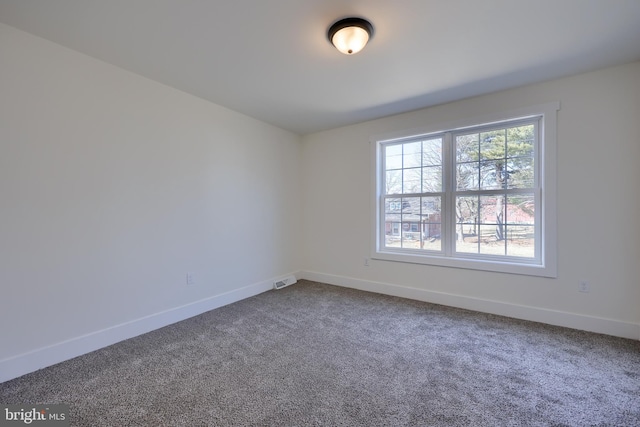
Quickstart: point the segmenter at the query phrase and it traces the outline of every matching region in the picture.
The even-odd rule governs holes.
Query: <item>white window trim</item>
[[[556,205],[557,191],[556,187],[557,173],[557,111],[561,108],[558,101],[545,104],[527,107],[444,123],[374,136],[370,139],[372,174],[371,210],[372,216],[372,248],[370,258],[379,260],[420,264],[546,277],[557,278],[557,222]],[[382,144],[432,134],[438,134],[444,131],[455,131],[467,128],[510,120],[523,119],[537,116],[543,116],[539,130],[542,143],[538,151],[538,160],[541,160],[540,186],[543,192],[541,203],[541,264],[519,263],[501,260],[484,260],[450,256],[436,256],[429,254],[405,252],[401,253],[385,250],[381,246],[381,211],[380,206],[382,183],[382,160],[380,155]]]

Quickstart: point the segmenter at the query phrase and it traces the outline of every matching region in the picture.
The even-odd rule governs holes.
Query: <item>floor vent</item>
[[[284,278],[280,280],[274,281],[274,288],[277,289],[281,289],[287,286],[293,285],[297,282],[296,278],[292,275]]]

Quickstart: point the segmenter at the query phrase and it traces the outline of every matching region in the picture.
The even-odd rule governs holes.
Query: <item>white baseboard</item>
[[[0,360],[0,383],[90,352],[189,318],[226,305],[251,297],[272,289],[275,280],[280,280],[280,276],[195,302],[117,325],[22,354],[5,359]]]
[[[449,306],[525,320],[533,321],[542,323],[637,340],[640,340],[640,324],[633,323],[541,308],[514,304],[426,290],[378,282],[364,280],[309,271],[301,271],[299,278],[350,288]]]

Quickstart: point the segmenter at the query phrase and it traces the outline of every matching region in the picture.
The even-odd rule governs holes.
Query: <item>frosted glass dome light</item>
[[[373,26],[366,20],[359,18],[345,18],[334,23],[328,30],[328,38],[338,51],[345,54],[350,55],[357,53],[363,49],[373,34]]]

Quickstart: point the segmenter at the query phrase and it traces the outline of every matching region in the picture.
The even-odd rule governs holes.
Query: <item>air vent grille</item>
[[[274,288],[277,289],[281,289],[296,283],[297,282],[296,278],[292,275],[276,281],[274,281]]]

